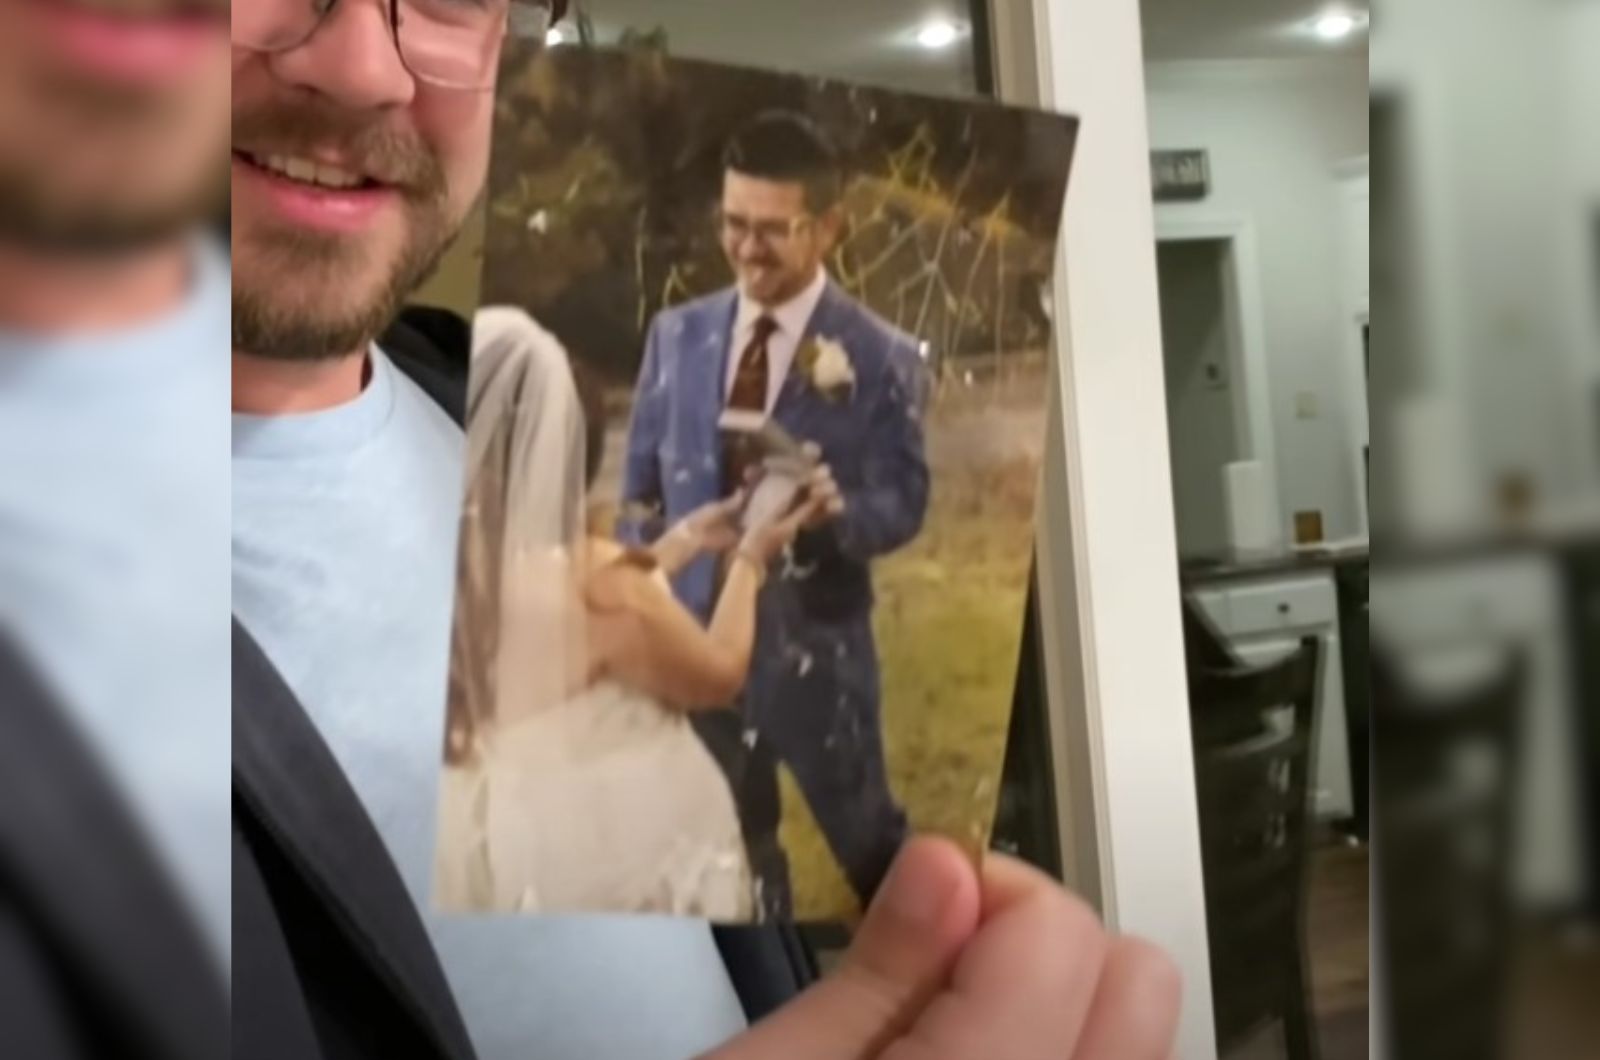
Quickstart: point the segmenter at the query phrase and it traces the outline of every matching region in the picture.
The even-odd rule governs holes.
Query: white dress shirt
[[[828,276],[825,269],[819,268],[812,282],[796,296],[780,306],[769,308],[754,302],[740,290],[725,378],[725,397],[731,393],[738,370],[740,358],[753,339],[756,322],[765,314],[777,324],[777,329],[768,340],[768,387],[766,411],[770,414],[775,405],[806,330],[827,286]]]

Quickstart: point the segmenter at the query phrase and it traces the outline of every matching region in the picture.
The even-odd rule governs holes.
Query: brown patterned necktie
[[[762,413],[766,411],[770,377],[769,341],[779,328],[771,316],[763,315],[755,321],[750,341],[741,353],[727,401],[727,408]],[[738,444],[741,439],[733,439],[728,443],[724,456],[724,486],[728,494],[743,485],[746,471],[759,457],[750,446]]]

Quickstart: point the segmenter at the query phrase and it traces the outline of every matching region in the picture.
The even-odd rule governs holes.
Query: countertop
[[[1221,553],[1180,557],[1180,583],[1187,589],[1240,580],[1323,571],[1333,571],[1346,566],[1366,564],[1369,560],[1369,542],[1363,541],[1331,542],[1321,545],[1279,549],[1267,551],[1232,551]]]

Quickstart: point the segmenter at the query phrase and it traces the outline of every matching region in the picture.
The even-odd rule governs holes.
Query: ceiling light
[[[961,37],[960,29],[953,23],[944,19],[934,19],[923,25],[918,32],[916,40],[920,46],[929,50],[943,50],[954,44]]]
[[[553,26],[548,31],[546,35],[546,45],[553,47],[565,43],[566,39],[565,33],[561,27],[557,26]]]
[[[1337,41],[1346,38],[1357,28],[1358,22],[1355,16],[1340,12],[1333,12],[1321,16],[1315,20],[1312,27],[1314,34],[1325,41]]]

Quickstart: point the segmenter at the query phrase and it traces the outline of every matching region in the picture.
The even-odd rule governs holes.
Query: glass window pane
[[[579,0],[560,31],[569,40],[588,32],[598,44],[614,44],[627,39],[652,39],[665,45],[674,55],[811,74],[941,95],[990,94],[984,0],[786,0]]]

